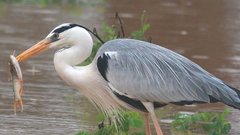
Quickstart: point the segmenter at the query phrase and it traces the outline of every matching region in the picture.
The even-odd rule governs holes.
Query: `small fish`
[[[14,103],[13,108],[14,106],[14,112],[16,116],[16,113],[18,107],[21,112],[23,111],[23,104],[21,96],[22,96],[23,88],[23,82],[22,73],[18,62],[16,58],[14,57],[16,56],[10,55],[10,61],[9,63],[10,67],[11,79],[13,83],[14,100]]]

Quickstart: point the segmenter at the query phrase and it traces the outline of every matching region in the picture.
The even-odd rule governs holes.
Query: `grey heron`
[[[44,39],[17,56],[17,61],[22,62],[33,56],[42,52],[48,49],[57,48],[62,48],[54,54],[54,65],[57,72],[62,79],[69,85],[78,90],[84,95],[107,115],[116,115],[122,107],[138,111],[143,113],[145,118],[146,135],[151,135],[149,124],[149,117],[152,119],[157,135],[163,135],[154,111],[157,108],[170,104],[183,105],[197,103],[210,103],[221,102],[235,108],[240,109],[240,91],[228,85],[224,82],[206,71],[195,63],[181,55],[158,45],[142,41],[131,39],[117,39],[108,41],[101,46],[91,64],[84,66],[77,66],[90,56],[93,45],[93,41],[91,35],[91,31],[87,28],[77,24],[65,23],[54,28]]]

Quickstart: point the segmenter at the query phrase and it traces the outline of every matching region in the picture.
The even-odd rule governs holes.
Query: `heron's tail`
[[[224,101],[222,102],[232,107],[240,110],[240,102],[233,102],[229,103],[230,102],[224,102]],[[238,97],[237,96],[238,100],[239,101],[240,101],[240,90],[238,90],[238,89],[233,87],[229,85],[227,85],[230,89],[236,92]],[[235,101],[237,100],[232,100]]]

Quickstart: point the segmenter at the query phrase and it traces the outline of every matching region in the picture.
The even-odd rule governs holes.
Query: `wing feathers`
[[[188,101],[207,102],[221,100],[228,103],[232,102],[236,102],[240,103],[239,97],[238,97],[236,92],[227,86],[220,80],[210,74],[199,66],[188,59],[168,49],[149,43],[141,41],[129,39],[119,39],[117,40],[113,40],[106,43],[101,47],[97,55],[97,63],[99,71],[105,79],[119,91],[123,93],[127,93],[133,97],[141,101],[147,101],[163,103],[173,102]],[[117,54],[117,57],[110,55],[106,56],[106,52],[111,51]]]

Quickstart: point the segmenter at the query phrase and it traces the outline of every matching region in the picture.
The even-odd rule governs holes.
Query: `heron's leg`
[[[155,114],[156,113],[152,114],[151,113],[151,118],[152,118],[154,125],[157,135],[163,135],[163,133],[158,122],[158,119]]]
[[[162,131],[158,122],[158,120],[156,116],[154,111],[154,107],[152,103],[150,102],[142,102],[143,104],[146,108],[150,114],[152,120],[156,131],[157,135],[163,135]]]
[[[23,90],[23,80],[18,80],[19,85],[20,83],[20,89],[19,87],[20,91],[19,89],[19,95],[22,96]]]
[[[149,113],[144,113],[144,121],[146,133],[146,135],[151,135],[151,131],[149,121]]]

